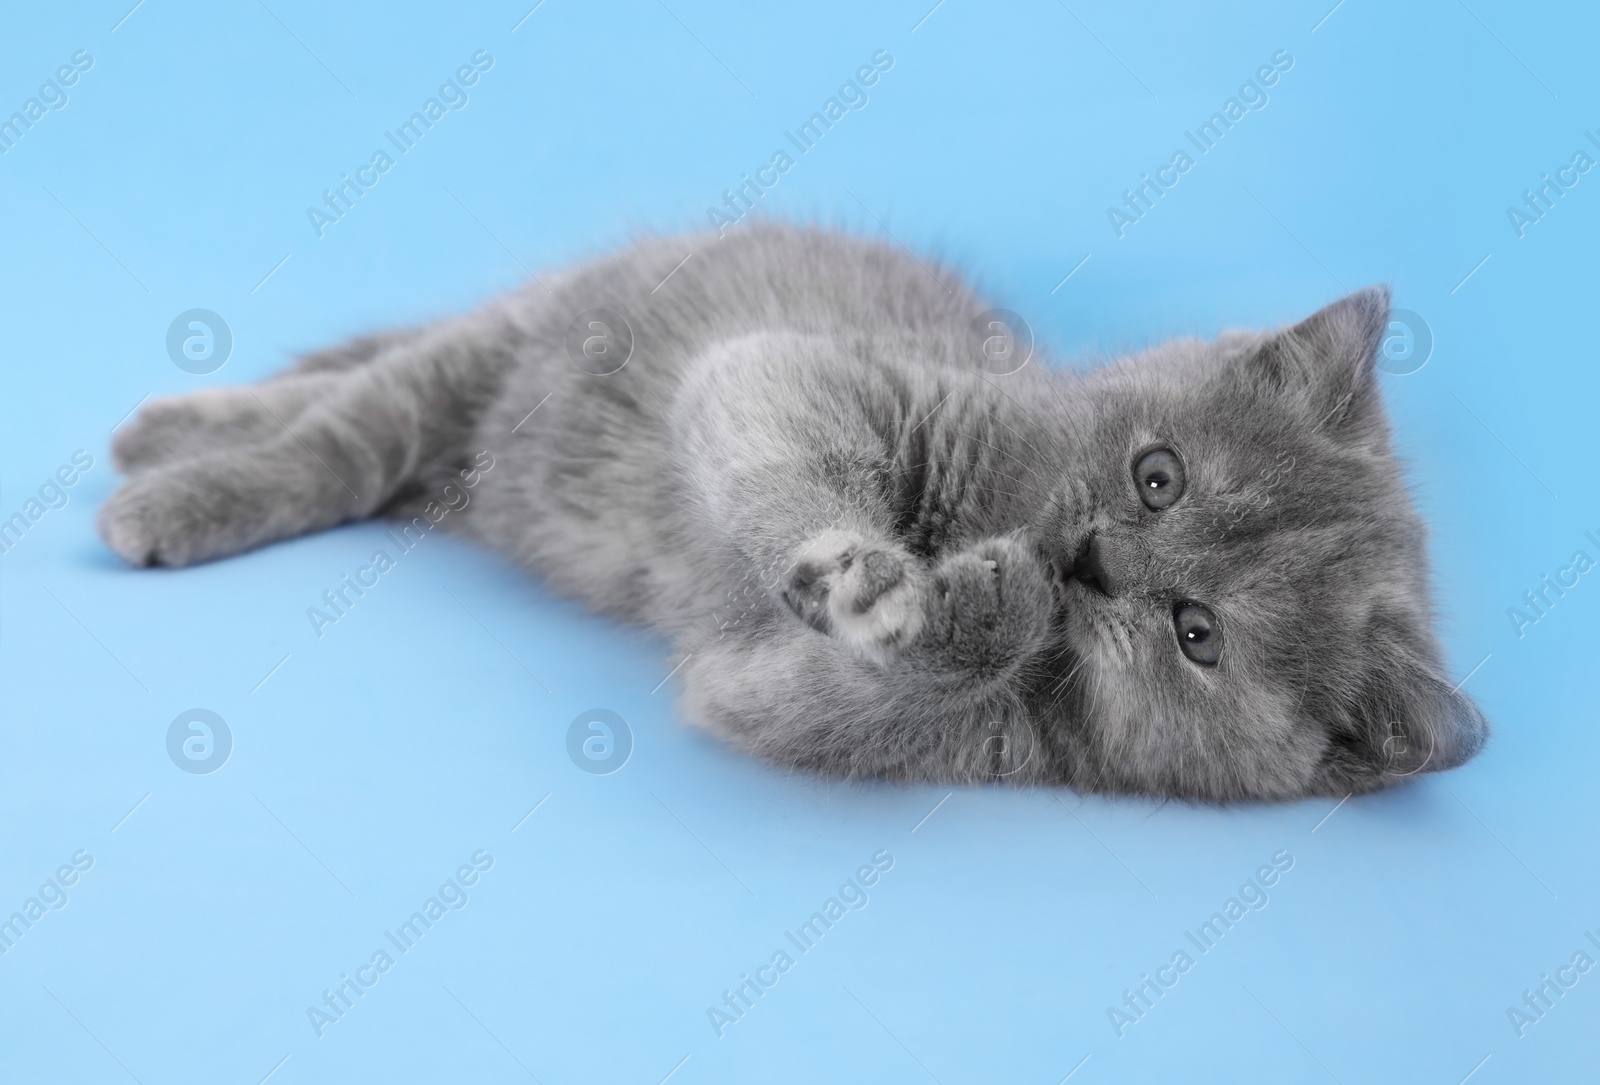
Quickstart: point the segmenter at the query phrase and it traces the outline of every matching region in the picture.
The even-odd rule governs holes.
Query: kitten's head
[[[1089,469],[1063,499],[1054,523],[1067,655],[1077,669],[1070,686],[1084,711],[1079,784],[1219,800],[1359,792],[1464,762],[1480,748],[1488,731],[1480,712],[1443,671],[1431,626],[1423,526],[1410,505],[1390,446],[1373,363],[1389,318],[1388,290],[1372,288],[1350,295],[1291,328],[1270,335],[1228,334],[1215,343],[1179,342],[1124,360],[1089,377],[1097,407],[1078,456]]]

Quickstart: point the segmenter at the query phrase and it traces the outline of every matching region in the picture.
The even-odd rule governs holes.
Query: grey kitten
[[[450,525],[506,553],[592,607],[668,634],[680,655],[684,713],[740,746],[780,763],[832,775],[957,782],[995,779],[1213,800],[1349,794],[1464,762],[1485,742],[1484,717],[1445,677],[1431,627],[1423,537],[1392,454],[1373,365],[1389,312],[1386,289],[1363,289],[1281,332],[1176,341],[1080,375],[1035,362],[1001,375],[985,305],[946,272],[874,243],[819,230],[760,224],[728,235],[652,240],[500,298],[466,316],[353,341],[250,389],[216,389],[150,403],[113,441],[126,481],[100,511],[99,532],[132,564],[188,565],[363,516],[418,515],[485,450],[496,463]]]

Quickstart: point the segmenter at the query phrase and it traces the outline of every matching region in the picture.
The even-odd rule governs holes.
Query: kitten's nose
[[[1090,534],[1083,544],[1073,566],[1072,575],[1082,583],[1108,597],[1116,595],[1116,587],[1102,560],[1100,540],[1096,534]]]

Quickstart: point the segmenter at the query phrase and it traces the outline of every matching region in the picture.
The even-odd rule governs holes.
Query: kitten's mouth
[[[1111,656],[1121,663],[1131,662],[1133,656],[1132,638],[1134,631],[1133,623],[1127,620],[1117,600],[1079,578],[1070,576],[1056,580],[1057,622],[1069,641],[1081,655]]]
[[[1069,609],[1070,603],[1075,593],[1074,589],[1076,584],[1072,577],[1070,564],[1058,558],[1054,558],[1048,562],[1052,583],[1054,608],[1058,617]]]

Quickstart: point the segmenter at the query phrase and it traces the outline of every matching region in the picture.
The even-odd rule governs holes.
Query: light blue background
[[[1519,239],[1505,212],[1600,127],[1593,48],[1600,21],[1581,5],[1420,3],[1112,4],[1104,0],[793,5],[787,12],[706,0],[580,5],[569,0],[461,5],[194,4],[9,5],[0,37],[0,117],[81,48],[95,66],[0,162],[0,516],[8,516],[80,447],[97,464],[0,565],[0,916],[15,910],[78,848],[95,859],[69,896],[0,958],[0,1079],[81,1082],[513,1081],[574,1082],[888,1081],[1001,1082],[1236,1081],[1487,1082],[1595,1080],[1600,1051],[1600,970],[1589,974],[1520,1039],[1506,1013],[1600,929],[1595,653],[1600,573],[1591,573],[1521,638],[1506,613],[1600,529],[1594,492],[1595,270],[1600,174],[1589,174]],[[841,786],[791,776],[726,749],[678,722],[665,645],[579,611],[489,553],[433,535],[319,639],[304,612],[383,543],[382,526],[360,524],[185,572],[127,570],[95,538],[92,513],[114,485],[108,433],[143,397],[262,378],[299,350],[363,330],[445,314],[643,230],[690,228],[879,48],[894,70],[763,199],[770,212],[840,223],[951,257],[1048,340],[1082,356],[1225,327],[1287,322],[1357,285],[1386,280],[1437,338],[1425,368],[1383,382],[1431,543],[1447,656],[1496,727],[1488,749],[1465,769],[1370,798],[1223,810],[1013,790]],[[496,58],[470,97],[319,240],[304,213],[479,48]],[[305,1013],[478,848],[495,857],[464,909],[449,916],[319,1039]],[[1280,48],[1296,62],[1252,113],[1120,240],[1105,213]],[[705,1013],[880,848],[896,863],[848,916],[720,1039]],[[1255,911],[1119,1039],[1106,1014],[1280,848],[1296,862]],[[236,338],[231,360],[209,377],[180,371],[162,345],[172,317],[196,306],[222,313]],[[230,761],[211,776],[181,773],[165,753],[167,724],[194,706],[221,713],[235,737]],[[593,777],[566,756],[568,721],[601,706],[630,721],[636,749],[621,772]]]

